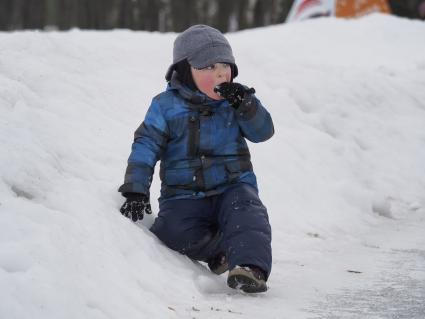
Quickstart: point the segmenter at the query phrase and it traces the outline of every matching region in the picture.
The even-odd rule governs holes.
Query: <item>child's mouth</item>
[[[219,89],[220,91],[220,85],[227,82],[228,81],[224,81],[214,86],[213,90],[217,95],[221,96]]]

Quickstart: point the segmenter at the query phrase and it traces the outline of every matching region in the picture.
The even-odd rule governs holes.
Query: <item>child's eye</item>
[[[228,67],[229,69],[230,65],[226,63],[217,63],[217,64],[206,67],[211,70],[212,70],[220,66],[227,69]]]
[[[214,70],[218,67],[220,66],[226,69],[230,67],[230,65],[226,63],[216,63],[216,64],[208,66],[202,69],[203,70]]]

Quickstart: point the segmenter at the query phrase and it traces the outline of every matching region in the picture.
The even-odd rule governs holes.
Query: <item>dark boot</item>
[[[218,275],[220,275],[227,271],[229,267],[227,261],[226,257],[224,254],[220,254],[215,257],[209,260],[208,262],[208,266],[212,272]]]
[[[257,267],[253,266],[237,266],[230,271],[228,277],[227,282],[228,286],[234,289],[239,289],[247,293],[254,293],[263,292],[267,291],[266,278],[264,271]]]

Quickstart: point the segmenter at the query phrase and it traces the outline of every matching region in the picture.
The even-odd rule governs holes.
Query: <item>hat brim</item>
[[[172,64],[168,69],[165,76],[166,81],[170,81],[172,77],[172,75],[175,69],[176,64]],[[232,74],[232,78],[236,78],[238,75],[238,68],[236,64],[234,63],[223,61],[219,61],[222,63],[229,63],[233,65]],[[206,65],[208,66],[212,64],[217,63],[219,62],[215,62],[213,63]]]
[[[235,59],[234,59],[232,51],[230,47],[225,45],[220,45],[218,46],[209,46],[203,49],[188,57],[187,59],[190,65],[195,68],[200,69],[207,67],[216,63],[224,63],[235,64]]]

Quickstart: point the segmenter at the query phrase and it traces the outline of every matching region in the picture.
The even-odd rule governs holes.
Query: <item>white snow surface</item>
[[[249,295],[227,288],[226,275],[214,276],[202,265],[166,248],[148,229],[155,216],[149,216],[136,225],[117,211],[124,200],[116,190],[122,182],[134,131],[141,123],[152,98],[166,88],[164,76],[172,58],[172,44],[176,35],[122,30],[111,31],[27,32],[0,33],[0,318],[139,318],[316,318],[327,297],[345,289],[371,289],[387,265],[392,251],[423,251],[425,241],[425,23],[376,14],[357,20],[319,19],[228,34],[241,73],[236,81],[255,87],[258,96],[274,119],[275,135],[270,141],[250,145],[261,197],[268,210],[273,231],[273,266],[268,293]],[[158,212],[159,182],[157,174],[151,189],[154,215]],[[425,275],[423,264],[408,276],[424,284]],[[419,293],[425,296],[425,283]]]

